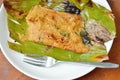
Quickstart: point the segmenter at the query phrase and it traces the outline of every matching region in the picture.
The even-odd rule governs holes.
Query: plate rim
[[[9,57],[9,55],[8,57],[1,43],[1,40],[0,42],[0,48],[3,54],[9,63],[16,69],[27,76],[28,76],[35,79],[45,80],[47,79],[45,79],[41,77],[42,78],[35,76],[34,76],[23,70],[17,65],[13,63],[13,62]],[[69,78],[68,80],[73,79],[77,79],[75,78],[81,77],[87,74],[93,70],[95,69],[95,67],[91,67],[91,69],[85,74],[81,76],[79,76],[79,75],[72,78]],[[5,11],[4,8],[4,4],[2,4],[0,10],[0,14],[3,9],[3,13]],[[66,80],[68,79],[64,79]],[[60,80],[61,80],[61,79],[60,78]]]
[[[9,57],[9,55],[8,57],[4,50],[1,44],[1,41],[0,43],[0,47],[3,54],[8,61],[8,62],[12,64],[12,66],[16,68],[17,70],[30,77],[37,79],[39,79],[39,78],[28,73],[21,69],[20,68],[19,66],[15,65]],[[83,76],[89,73],[95,69],[95,67],[92,67],[91,70],[90,70],[85,74],[81,76],[77,76],[71,79],[75,79]],[[0,13],[1,11],[4,7],[4,4],[2,4],[0,9]],[[113,41],[112,44],[110,48],[111,49],[111,48],[113,44]],[[41,77],[40,79],[42,79]],[[43,80],[44,80],[44,79],[43,78]],[[110,50],[109,50],[109,51],[110,51]]]

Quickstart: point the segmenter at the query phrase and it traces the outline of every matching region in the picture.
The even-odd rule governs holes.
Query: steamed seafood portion
[[[28,35],[26,36],[23,35],[19,35],[21,40],[27,40],[31,41],[45,44],[45,45],[57,47],[63,49],[70,50],[74,51],[78,53],[83,53],[88,52],[89,48],[89,46],[84,44],[82,41],[82,37],[81,36],[76,34],[76,33],[80,33],[84,28],[84,25],[81,20],[80,16],[72,14],[61,12],[59,12],[45,8],[44,8],[40,6],[35,6],[29,13],[26,18],[29,28],[28,26]]]
[[[76,61],[94,61],[92,62],[107,60],[108,58],[106,50],[104,43],[115,38],[116,31],[115,27],[114,18],[112,15],[111,11],[100,5],[95,3],[91,0],[80,0],[82,1],[76,0],[28,0],[6,0],[4,1],[8,16],[8,24],[10,33],[10,37],[14,39],[16,41],[14,42],[8,42],[10,48],[26,55],[34,55],[38,56],[42,55],[49,56],[53,57],[59,60]]]

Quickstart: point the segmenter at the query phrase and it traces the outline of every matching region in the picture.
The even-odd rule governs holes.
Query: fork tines
[[[22,60],[25,62],[29,64],[31,64],[37,66],[43,66],[44,67],[46,61],[42,60],[38,60],[33,58],[26,57]]]

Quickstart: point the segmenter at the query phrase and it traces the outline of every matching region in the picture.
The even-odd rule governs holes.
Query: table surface
[[[110,58],[109,62],[112,62],[120,64],[120,9],[119,4],[120,6],[120,0],[107,0],[109,3],[111,7],[116,18],[115,19],[117,30],[117,37],[114,42],[109,54],[109,58]],[[0,50],[0,79],[3,80],[35,80],[25,75],[17,70],[8,62],[4,56]],[[116,69],[103,69],[97,68],[88,74],[75,80],[120,80],[120,68]],[[0,0],[0,4],[1,4],[3,0]]]

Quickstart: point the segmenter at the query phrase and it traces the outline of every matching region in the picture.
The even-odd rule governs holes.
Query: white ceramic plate
[[[96,67],[89,67],[85,65],[81,66],[69,64],[59,64],[51,68],[35,67],[37,66],[30,65],[26,63],[25,63],[22,61],[24,56],[21,54],[14,51],[10,49],[9,48],[7,42],[9,39],[9,35],[7,23],[6,17],[6,13],[2,4],[0,11],[0,39],[1,49],[3,52],[3,53],[9,62],[16,68],[23,73],[33,78],[43,80],[69,80],[77,78],[82,76],[88,73],[94,69]],[[93,0],[96,2],[104,6],[110,10],[110,8],[107,2],[105,1],[107,0]],[[112,41],[111,41],[106,44],[107,49],[108,53],[110,49],[112,44]]]

